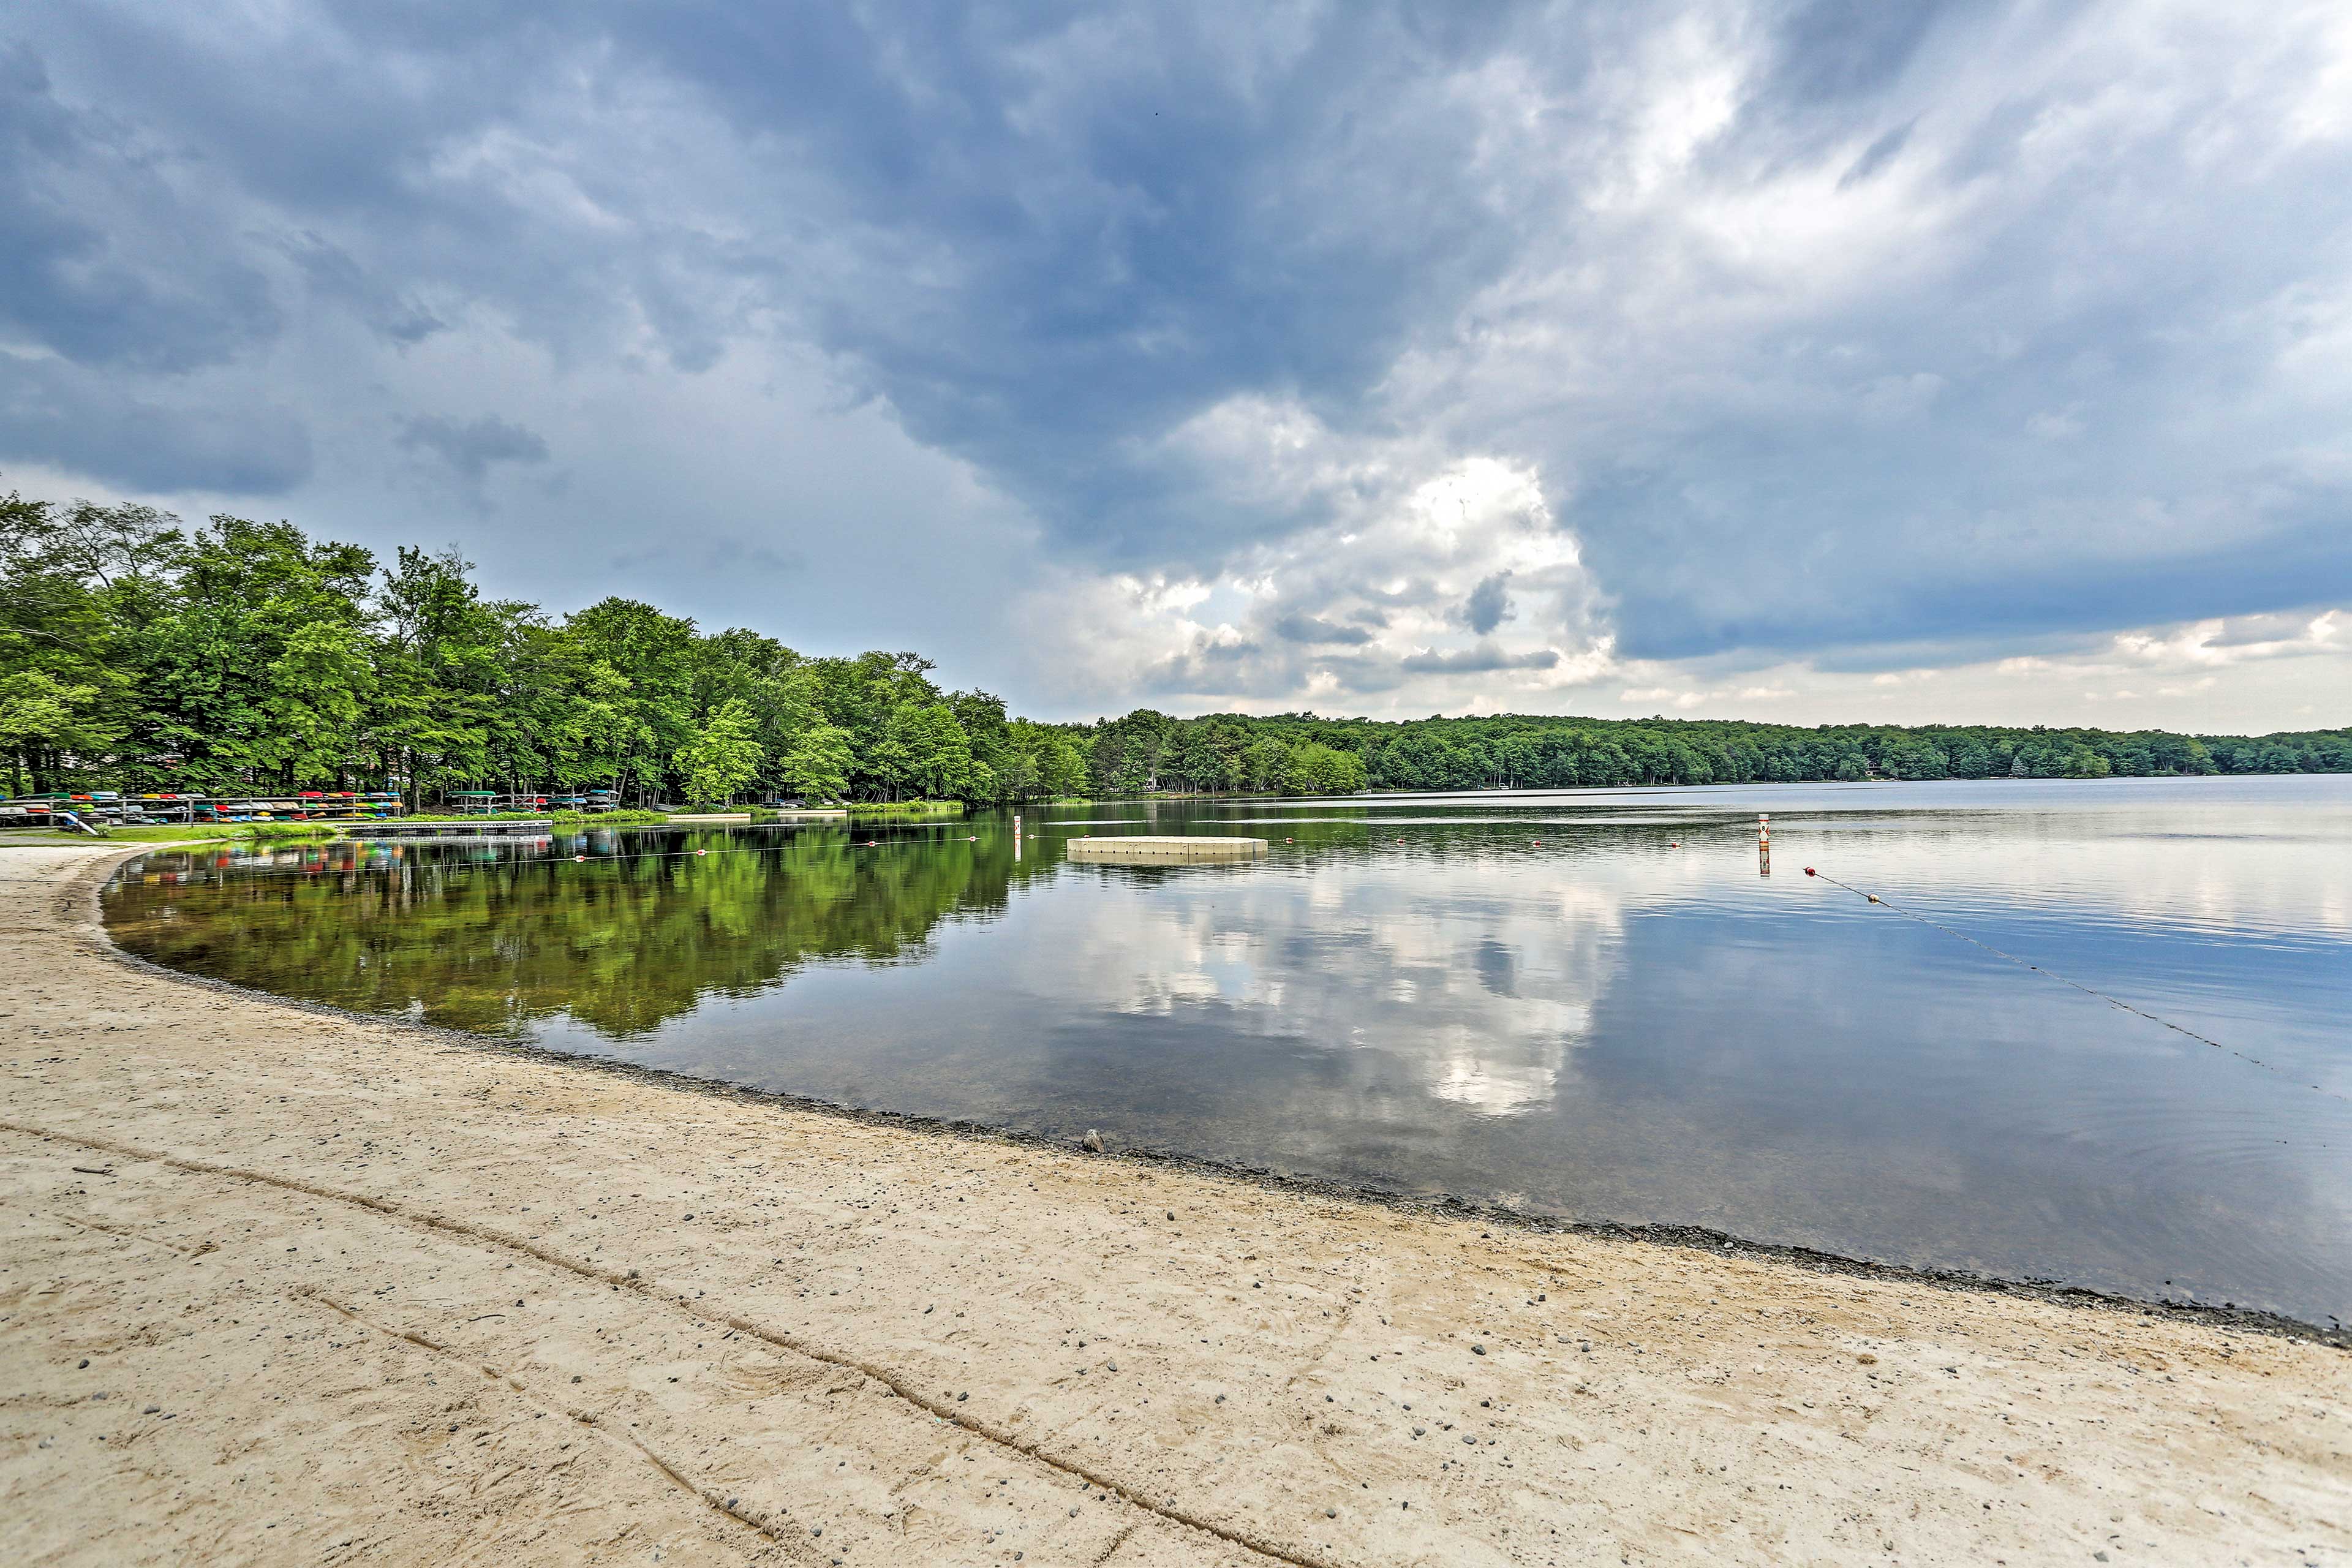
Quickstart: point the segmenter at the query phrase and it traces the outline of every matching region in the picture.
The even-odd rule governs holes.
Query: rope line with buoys
[[[2287,1080],[2301,1083],[2301,1076],[2098,989],[1996,947],[1967,932],[1893,903],[1874,893],[1853,887],[1811,866],[1803,867],[1805,876],[1828,882],[1873,904],[1968,942],[2007,962],[2055,981],[2103,1001],[2118,1009],[2160,1026]],[[2310,1083],[2308,1089],[2352,1104],[2352,1097]]]

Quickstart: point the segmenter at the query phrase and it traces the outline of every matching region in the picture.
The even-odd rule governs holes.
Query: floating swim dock
[[[1239,861],[1263,858],[1267,853],[1267,841],[1262,838],[1219,836],[1154,837],[1148,836],[1084,837],[1072,837],[1067,847],[1070,859],[1093,862],[1156,865]]]

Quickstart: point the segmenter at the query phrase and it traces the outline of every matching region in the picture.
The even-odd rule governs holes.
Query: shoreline
[[[2,855],[0,1166],[9,1173],[0,1270],[0,1489],[38,1562],[437,1560],[493,1551],[520,1560],[1024,1563],[1501,1563],[2010,1561],[2352,1562],[2352,1359],[2312,1325],[1874,1265],[1683,1232],[1581,1225],[1130,1151],[1096,1157],[1015,1133],[819,1104],[621,1062],[341,1012],[164,970],[113,948],[97,921],[97,889],[131,847]]]
[[[1307,1198],[1356,1202],[1422,1217],[1463,1219],[1540,1235],[1580,1236],[1770,1260],[1817,1272],[2035,1300],[2085,1308],[2158,1315],[2352,1350],[2352,1325],[2322,1323],[2272,1310],[2131,1296],[2091,1287],[1865,1258],[1807,1246],[1760,1240],[1696,1225],[1590,1220],[1486,1205],[1451,1194],[1417,1194],[1391,1187],[1244,1164],[1153,1144],[1116,1145],[1093,1159],[1129,1162],[1249,1184]],[[103,957],[172,982],[359,1024],[391,1025],[457,1046],[604,1072],[657,1086],[917,1134],[976,1140],[1041,1151],[1074,1152],[1076,1145],[1038,1133],[983,1122],[858,1106],[599,1056],[351,1009],[172,968],[119,947],[105,929],[100,895],[123,861],[165,844],[125,852],[111,865],[60,896],[60,915],[85,915]]]

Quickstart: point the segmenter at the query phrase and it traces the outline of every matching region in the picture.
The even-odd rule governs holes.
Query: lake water
[[[158,962],[284,994],[856,1105],[1171,1150],[1297,1173],[1596,1220],[1685,1224],[1874,1259],[2271,1310],[2321,1322],[2352,1307],[2352,776],[1785,786],[1079,806],[1030,814],[1018,845],[1004,816],[916,826],[569,832],[551,843],[154,853],[130,866],[105,898],[116,941]],[[1165,868],[1070,861],[1072,835],[1234,832],[1272,841],[1264,861]],[[1803,875],[1806,864],[2259,1058],[2252,1064]],[[1771,874],[1759,874],[1756,813],[1772,814]]]

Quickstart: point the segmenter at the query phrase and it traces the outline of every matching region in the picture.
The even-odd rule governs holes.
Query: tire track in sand
[[[708,1310],[683,1293],[672,1294],[633,1271],[601,1268],[520,1237],[362,1194],[347,1192],[311,1182],[149,1150],[118,1140],[0,1119],[0,1129],[203,1175],[244,1181],[367,1210],[395,1221],[512,1251],[594,1283],[629,1291],[698,1321],[731,1329],[781,1351],[862,1374],[915,1407],[1013,1455],[1102,1489],[1140,1512],[1291,1568],[1339,1568],[1329,1560],[1266,1540],[1252,1531],[1211,1521],[1180,1506],[1172,1498],[1163,1504],[1077,1458],[1058,1457],[1043,1443],[1002,1432],[949,1403],[923,1394],[909,1379],[856,1355],[825,1347],[740,1317]],[[417,1339],[426,1350],[444,1348]]]

